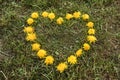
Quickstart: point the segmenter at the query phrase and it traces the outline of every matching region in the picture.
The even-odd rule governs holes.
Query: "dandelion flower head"
[[[27,22],[29,25],[33,24],[34,20],[32,18],[28,18],[27,21]]]
[[[90,45],[88,43],[84,43],[83,45],[83,49],[87,51],[90,50]]]
[[[52,64],[53,64],[54,60],[53,56],[47,56],[44,63],[47,65]]]
[[[41,58],[45,58],[46,54],[47,55],[45,50],[41,49],[37,52],[37,56]]]
[[[60,71],[61,74],[66,68],[67,70],[67,66],[68,67],[66,63],[59,63],[58,67],[57,65],[57,70]]]
[[[91,43],[96,41],[98,39],[94,36],[87,36],[87,40]]]
[[[32,50],[35,51],[39,51],[40,50],[40,46],[42,46],[38,43],[35,43],[30,46],[32,46]]]
[[[87,14],[83,14],[82,17],[83,20],[88,20],[89,19],[89,15]]]
[[[34,32],[34,28],[31,26],[27,26],[29,27],[25,27],[23,31],[27,33],[33,33]]]
[[[36,34],[34,33],[28,33],[26,37],[26,40],[29,41],[34,41],[38,38],[36,38]]]
[[[76,56],[78,57],[82,55],[82,49],[80,49],[76,51]]]
[[[64,21],[62,17],[60,17],[56,20],[57,24],[62,24],[63,22]]]
[[[88,32],[89,35],[94,34],[95,34],[95,29],[89,29]]]
[[[78,12],[74,12],[73,15],[73,17],[77,19],[78,17],[79,19],[81,14],[78,10]]]
[[[49,13],[45,11],[42,13],[43,18],[44,17],[48,17],[48,15]]]
[[[85,25],[89,28],[93,28],[94,24],[93,22],[89,22]]]
[[[33,12],[31,15],[31,17],[36,19],[37,18],[39,17],[38,12]]]
[[[51,13],[48,14],[48,18],[52,20],[55,18],[55,14],[51,12]]]
[[[77,63],[77,59],[76,56],[72,55],[69,57],[68,58],[68,62],[71,64],[76,64]]]
[[[74,17],[73,16],[73,15],[68,13],[66,15],[66,19],[69,20]]]

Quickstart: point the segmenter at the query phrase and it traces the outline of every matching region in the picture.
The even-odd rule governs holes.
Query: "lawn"
[[[1,15],[0,22],[0,80],[120,80],[120,21],[120,1],[118,0],[48,0],[0,0],[0,17]],[[56,17],[61,16],[65,16],[67,12],[68,13],[73,13],[76,11],[80,11],[82,15],[83,14],[87,13],[90,17],[90,21],[94,22],[94,27],[96,31],[95,35],[97,39],[97,40],[94,44],[93,42],[89,51],[84,51],[82,55],[81,56],[77,58],[77,63],[73,65],[69,64],[68,63],[68,67],[64,72],[60,73],[57,69],[56,71],[56,66],[61,62],[62,62],[66,61],[67,57],[76,52],[83,44],[83,43],[87,41],[85,39],[87,35],[87,31],[86,22],[84,21],[80,18],[80,20],[73,19],[69,20],[64,20],[64,24],[62,25],[57,25],[55,21],[56,20],[51,20],[43,18],[41,15],[43,11],[54,12]],[[42,48],[46,50],[48,54],[52,55],[55,59],[55,63],[52,65],[46,65],[44,61],[44,59],[40,59],[37,55],[36,57],[36,52],[32,50],[31,46],[32,42],[28,41],[25,40],[26,35],[23,30],[27,25],[27,19],[30,17],[31,13],[36,12],[36,10],[39,14],[39,18],[40,17],[35,23],[39,23],[34,25],[37,36],[38,37],[37,42],[39,42],[40,43]]]

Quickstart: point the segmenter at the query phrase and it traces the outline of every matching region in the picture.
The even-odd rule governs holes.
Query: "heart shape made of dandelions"
[[[90,22],[90,18],[88,14],[81,14],[81,12],[80,11],[76,11],[72,14],[70,13],[59,15],[55,15],[55,13],[51,12],[44,11],[39,14],[39,12],[33,12],[27,20],[26,23],[27,23],[23,30],[26,34],[26,40],[31,42],[32,51],[35,51],[37,56],[41,59],[43,59],[45,64],[48,66],[49,65],[55,64],[56,66],[57,71],[61,72],[60,73],[64,72],[64,70],[68,68],[68,64],[73,65],[77,63],[78,62],[77,59],[85,52],[90,50],[91,46],[91,44],[95,42],[97,40],[95,36],[95,33],[94,24],[91,20]],[[42,46],[41,48],[41,44],[46,44],[45,42],[47,42],[47,44],[45,48],[47,49],[48,48],[50,53],[55,53],[53,54],[49,54]],[[76,51],[73,47],[75,46],[70,46],[77,42],[78,49]],[[75,53],[74,51],[73,54],[68,54],[73,51],[71,50],[69,50],[70,49],[74,49]],[[61,49],[56,51],[56,47],[58,47],[58,48]],[[77,38],[75,42],[74,43],[74,38]],[[66,56],[62,54],[62,53],[67,54]],[[68,53],[64,51],[66,51],[71,51]],[[57,56],[60,56],[56,58],[53,58]],[[50,45],[53,44],[57,46]],[[75,35],[72,34],[77,34],[77,36]],[[52,40],[48,39],[51,38],[52,38]],[[67,46],[63,46],[66,44]],[[82,45],[81,47],[78,45]],[[67,55],[68,55],[70,56],[67,57]],[[78,35],[81,35],[81,38],[80,36]],[[85,39],[85,40],[83,39],[84,37]],[[58,39],[58,41],[55,40]],[[81,43],[78,42],[82,41],[81,42]],[[66,47],[68,47],[70,48],[68,49],[68,48]],[[83,40],[78,40],[81,39]],[[83,25],[84,23],[84,27]],[[55,52],[53,52],[54,50]],[[79,39],[78,37],[79,36]],[[52,49],[49,49],[50,48]],[[65,58],[66,57],[68,58]],[[58,59],[60,60],[57,60]]]

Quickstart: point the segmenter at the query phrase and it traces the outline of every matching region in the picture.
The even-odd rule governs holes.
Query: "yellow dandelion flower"
[[[52,20],[55,18],[55,14],[51,12],[51,13],[48,14],[48,18]]]
[[[82,17],[83,20],[88,20],[89,19],[89,15],[87,14],[83,14]]]
[[[29,25],[33,24],[34,20],[32,18],[28,18],[27,21],[27,22]]]
[[[86,27],[93,28],[94,24],[93,22],[89,22],[85,25],[88,26]]]
[[[24,30],[23,31],[27,33],[33,33],[34,32],[34,28],[31,26],[27,26],[29,27],[24,27]]]
[[[91,34],[95,34],[95,29],[89,29],[88,32],[89,36]]]
[[[83,54],[82,49],[80,49],[76,51],[76,56],[78,57],[82,55]]]
[[[37,18],[39,17],[38,12],[33,12],[31,15],[31,17],[36,19]]]
[[[87,40],[91,43],[96,41],[98,39],[94,36],[87,36]]]
[[[73,16],[73,15],[68,13],[66,15],[66,19],[69,20],[74,17]]]
[[[40,46],[42,46],[38,43],[34,43],[30,46],[32,46],[32,50],[35,51],[39,51],[40,50]]]
[[[66,69],[68,68],[67,64],[65,63],[61,63],[57,66],[57,70],[61,73]]]
[[[60,17],[56,20],[57,24],[62,24],[63,22],[64,21],[62,17]]]
[[[29,41],[33,41],[37,39],[36,36],[36,34],[34,33],[29,33],[28,35],[27,33],[26,40]]]
[[[68,58],[68,62],[71,64],[76,64],[77,63],[77,59],[76,56],[72,55],[69,57]]]
[[[44,63],[47,65],[52,64],[53,64],[54,60],[53,56],[47,56]]]
[[[88,43],[84,43],[83,45],[83,49],[87,51],[90,50],[90,45]]]
[[[49,13],[45,11],[42,13],[43,18],[44,17],[48,17],[48,15]]]
[[[73,15],[73,17],[77,19],[78,17],[79,19],[81,14],[78,10],[78,12],[74,12]]]
[[[41,58],[45,58],[46,54],[47,55],[45,50],[41,49],[37,52],[37,56]]]

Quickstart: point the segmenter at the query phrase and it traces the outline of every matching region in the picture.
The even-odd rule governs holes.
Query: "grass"
[[[120,1],[118,0],[63,0],[49,0],[51,1],[43,0],[5,0],[0,0],[1,6],[0,10],[1,8],[0,31],[0,80],[55,80],[118,80],[120,79],[119,74],[120,76],[120,27],[119,29],[120,21],[120,16],[119,9]],[[31,13],[31,12],[35,11],[39,11],[40,13],[45,10],[50,11],[52,11],[59,14],[57,15],[62,15],[66,13],[67,12],[73,12],[77,10],[87,13],[91,16],[91,20],[95,22],[95,28],[97,31],[96,35],[98,40],[92,47],[92,49],[81,57],[80,56],[79,61],[76,65],[72,66],[68,66],[70,67],[65,72],[61,74],[57,72],[54,65],[46,67],[44,63],[43,65],[43,60],[40,60],[37,56],[36,58],[35,52],[31,51],[30,43],[25,41],[25,35],[22,31],[26,20]],[[42,45],[42,47],[52,54],[56,57],[58,62],[55,63],[57,63],[62,60],[62,57],[64,59],[71,53],[75,52],[81,45],[84,41],[84,37],[87,35],[81,35],[85,33],[83,32],[84,28],[81,29],[81,27],[75,27],[78,25],[84,26],[79,23],[75,22],[70,27],[71,21],[66,24],[62,26],[57,26],[46,21],[44,22],[41,21],[37,29],[40,37],[40,41]],[[40,25],[44,23],[47,25],[43,26]],[[63,55],[67,53],[69,54],[65,55]]]

